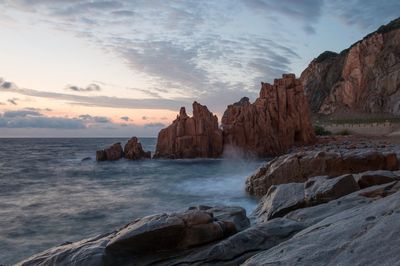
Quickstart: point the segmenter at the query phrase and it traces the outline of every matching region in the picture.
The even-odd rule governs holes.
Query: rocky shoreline
[[[400,260],[400,256],[394,247],[400,244],[398,221],[400,217],[400,178],[398,153],[400,149],[397,144],[391,144],[385,141],[371,141],[361,138],[356,141],[355,137],[330,137],[319,138],[316,144],[312,146],[294,148],[290,153],[281,156],[261,167],[254,175],[249,177],[247,183],[260,188],[254,189],[255,194],[262,197],[256,210],[247,217],[244,209],[240,207],[218,206],[214,207],[202,206],[192,207],[182,211],[154,215],[138,219],[113,232],[72,243],[65,243],[24,260],[16,265],[117,265],[283,265],[394,265]],[[254,176],[262,177],[263,182],[255,181]],[[347,146],[355,145],[354,149]],[[348,142],[352,138],[353,144]]]

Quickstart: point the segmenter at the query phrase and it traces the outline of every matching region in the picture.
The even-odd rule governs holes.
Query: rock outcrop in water
[[[222,123],[224,138],[224,146],[237,148],[248,155],[254,155],[259,157],[263,157],[285,153],[289,148],[295,144],[303,145],[313,142],[315,137],[313,128],[310,119],[308,104],[300,80],[296,79],[294,74],[284,74],[281,79],[275,79],[274,84],[262,83],[260,94],[254,103],[250,103],[248,98],[244,98],[240,101],[232,105],[229,105],[222,118],[221,125]]]
[[[96,151],[96,160],[99,161],[104,161],[111,160],[109,161],[117,160],[121,159],[123,156],[123,151],[122,147],[120,143],[116,143],[106,149]]]
[[[339,54],[332,52],[325,52],[311,62],[301,75],[301,79],[313,113],[342,116],[348,117],[352,114],[358,115],[368,113],[387,113],[395,115],[400,115],[400,19],[397,19],[375,31]]]
[[[218,125],[218,118],[204,106],[194,101],[193,106],[193,117],[188,116],[184,107],[182,107],[179,114],[170,126],[161,130],[158,135],[156,150],[154,158],[169,158],[173,159],[182,158],[194,158],[198,157],[203,158],[218,158],[222,153],[223,147],[222,132]]]
[[[142,147],[141,143],[139,142],[137,137],[132,137],[126,144],[124,148],[124,156],[126,159],[135,160],[146,159],[150,159],[151,157],[151,152],[149,151],[145,152]]]
[[[395,153],[386,153],[377,151],[357,150],[353,150],[341,152],[331,151],[333,152],[317,151],[300,152],[281,156],[274,159],[258,169],[256,173],[246,179],[246,191],[253,195],[262,196],[266,194],[272,185],[276,185],[295,182],[304,182],[311,177],[323,175],[334,176],[350,173],[358,173],[370,170],[397,170],[399,166],[399,162]]]
[[[151,151],[145,152],[142,147],[142,146],[137,137],[132,137],[126,144],[123,151],[121,143],[116,143],[106,149],[102,150],[98,150],[96,153],[96,161],[111,161],[118,160],[124,157],[130,160],[151,159]]]

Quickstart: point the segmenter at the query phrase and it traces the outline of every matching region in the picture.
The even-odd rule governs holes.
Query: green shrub
[[[324,128],[324,127],[316,125],[314,128],[315,134],[318,136],[324,136],[331,135],[332,133]]]

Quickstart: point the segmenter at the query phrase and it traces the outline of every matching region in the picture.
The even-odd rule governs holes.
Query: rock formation
[[[259,203],[263,208],[257,223],[249,227],[249,222],[243,209],[236,207],[217,207],[213,208],[204,206],[193,207],[183,212],[153,215],[138,219],[114,232],[72,243],[66,243],[32,256],[16,265],[122,265],[242,265],[322,265],[397,265],[400,259],[400,255],[396,248],[400,244],[399,237],[400,181],[394,181],[379,185],[372,185],[361,190],[357,187],[348,190],[343,180],[351,180],[352,174],[331,178],[328,185],[324,184],[325,177],[315,178],[321,181],[312,184],[298,183],[277,185],[275,191]],[[310,194],[316,200],[310,204],[295,204]],[[368,176],[381,176],[379,172],[369,172]],[[296,195],[296,201],[290,198],[292,190]],[[397,176],[395,172],[385,172],[385,175]],[[315,187],[307,192],[311,186]]]
[[[105,161],[110,160],[108,161],[118,160],[124,157],[131,160],[137,160],[142,159],[151,158],[151,151],[145,152],[143,149],[141,144],[136,137],[132,137],[126,144],[123,151],[121,143],[116,143],[106,149],[96,151],[96,161]]]
[[[244,98],[240,101],[232,105],[229,105],[222,118],[222,123],[224,138],[224,146],[238,148],[246,154],[261,157],[272,155],[282,154],[295,144],[304,144],[311,143],[315,138],[313,128],[310,121],[309,108],[300,80],[296,79],[294,74],[284,74],[281,79],[275,79],[274,84],[262,83],[259,97],[254,103],[250,103],[248,98]]]
[[[96,151],[96,160],[99,161],[114,160],[118,160],[122,158],[123,156],[123,151],[122,147],[120,143],[116,143],[106,149]]]
[[[124,148],[124,156],[126,159],[135,160],[143,159],[147,158],[150,159],[151,157],[151,152],[149,151],[145,152],[142,147],[141,143],[138,141],[137,137],[132,137],[126,144]]]
[[[397,19],[373,32],[360,41],[338,54],[333,52],[325,52],[311,62],[301,75],[301,79],[313,113],[342,116],[352,114],[358,115],[362,113],[386,113],[396,115],[400,115],[400,19]]]
[[[154,158],[169,158],[173,159],[182,158],[193,158],[197,157],[206,158],[215,158],[221,156],[223,147],[222,132],[218,125],[218,118],[209,111],[206,106],[204,106],[194,101],[193,106],[193,117],[188,116],[184,107],[180,108],[180,113],[170,126],[161,130],[158,135],[156,150]]]
[[[253,195],[262,196],[266,194],[271,186],[281,184],[296,182],[304,182],[311,177],[325,175],[331,176],[336,176],[348,173],[358,173],[370,170],[397,170],[399,166],[398,160],[395,153],[386,153],[370,150],[359,150],[343,152],[327,152],[317,151],[300,152],[281,156],[274,159],[258,169],[258,171],[246,180],[246,190]]]

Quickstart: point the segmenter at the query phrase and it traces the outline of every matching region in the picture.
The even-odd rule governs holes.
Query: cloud
[[[123,98],[103,96],[90,96],[77,95],[43,91],[23,88],[19,88],[18,86],[14,85],[9,89],[5,89],[1,86],[5,81],[0,79],[0,91],[4,91],[16,93],[23,95],[43,98],[59,100],[63,100],[75,105],[92,106],[104,107],[123,108],[155,109],[179,110],[180,106],[190,103],[190,100],[186,98],[166,99],[158,99],[155,102],[154,99],[137,99]]]
[[[38,116],[43,116],[39,112],[30,110],[20,110],[16,111],[7,111],[3,113],[3,118],[12,118],[21,117]]]
[[[124,117],[120,117],[120,119],[126,121],[130,121],[130,118],[127,116],[122,116]]]
[[[11,112],[7,112],[3,113],[0,117],[0,128],[43,128],[66,129],[82,129],[86,128],[86,127],[82,120],[56,117],[45,117],[40,114],[36,112],[28,111],[15,111]]]
[[[98,85],[93,83],[91,84],[90,84],[86,87],[85,88],[71,85],[69,85],[64,89],[77,92],[86,92],[101,91],[101,87]]]
[[[346,25],[351,26],[356,25],[364,29],[374,30],[376,27],[388,22],[394,19],[399,17],[400,11],[400,1],[396,0],[374,1],[376,0],[339,0],[335,1],[327,1],[328,8],[333,11],[333,13],[341,19]]]
[[[143,127],[152,128],[161,128],[165,127],[165,125],[161,123],[148,123],[143,125],[145,126]]]
[[[304,24],[303,30],[308,34],[315,34],[315,29],[313,25],[318,21],[322,14],[324,4],[324,0],[304,0],[300,1],[296,0],[242,0],[244,4],[251,8],[255,11],[275,21],[277,17],[276,15],[281,15],[285,19],[291,18],[299,21]]]
[[[13,105],[18,105],[17,100],[20,100],[17,98],[11,98],[13,99],[9,99],[6,101]]]
[[[14,85],[10,82],[8,82],[6,81],[2,82],[2,80],[0,80],[1,84],[1,88],[5,89],[9,89]]]
[[[112,121],[108,118],[103,116],[93,116],[86,114],[84,115],[80,115],[79,118],[88,122],[99,123],[109,123]]]

